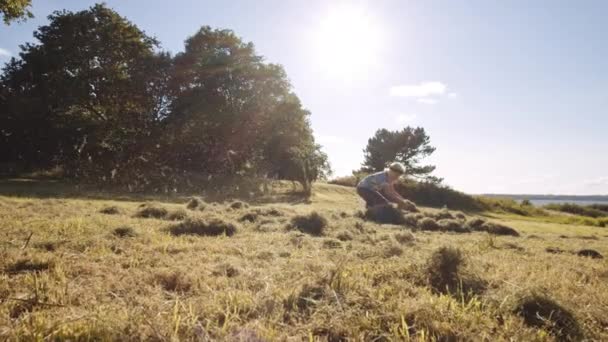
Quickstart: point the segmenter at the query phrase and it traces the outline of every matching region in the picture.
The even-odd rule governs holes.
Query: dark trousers
[[[389,205],[389,200],[384,197],[380,192],[372,190],[366,188],[358,187],[357,190],[358,195],[365,200],[367,208],[378,205]]]

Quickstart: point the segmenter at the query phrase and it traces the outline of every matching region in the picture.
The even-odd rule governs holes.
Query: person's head
[[[404,165],[398,162],[395,162],[391,163],[388,169],[388,177],[390,182],[394,182],[398,180],[400,176],[404,175],[406,170]]]

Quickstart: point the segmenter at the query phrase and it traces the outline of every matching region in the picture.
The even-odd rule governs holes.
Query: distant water
[[[549,199],[531,199],[530,201],[533,205],[538,206],[543,206],[549,204],[553,204],[572,203],[584,206],[586,205],[597,204],[603,204],[608,205],[608,201],[581,200],[569,200]],[[518,202],[520,202],[524,199],[517,199]]]

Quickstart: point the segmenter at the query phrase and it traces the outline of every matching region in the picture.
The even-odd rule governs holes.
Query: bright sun
[[[332,9],[323,19],[315,33],[314,42],[316,55],[320,64],[329,72],[344,77],[360,76],[376,61],[379,47],[380,35],[378,26],[364,8],[352,6],[344,6]]]

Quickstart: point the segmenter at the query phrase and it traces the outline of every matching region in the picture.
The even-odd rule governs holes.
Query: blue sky
[[[444,177],[447,184],[465,192],[608,194],[608,45],[606,41],[608,2],[604,1],[367,1],[203,1],[117,0],[105,2],[147,32],[160,40],[164,49],[175,53],[182,50],[184,40],[202,25],[232,29],[246,41],[252,41],[268,61],[283,65],[304,105],[312,112],[311,121],[316,135],[328,154],[337,175],[348,174],[360,165],[366,141],[379,128],[398,129],[408,124],[426,128],[437,151],[428,161],[437,165],[436,175]],[[46,23],[46,16],[56,9],[80,10],[92,5],[95,1],[34,0],[33,11],[36,17],[24,23],[0,26],[0,62],[18,53],[18,45],[33,40],[32,33],[38,26]],[[342,37],[350,44],[342,49],[321,43],[329,37]],[[356,9],[355,21],[362,25],[346,21],[347,31],[341,26],[341,13]]]

